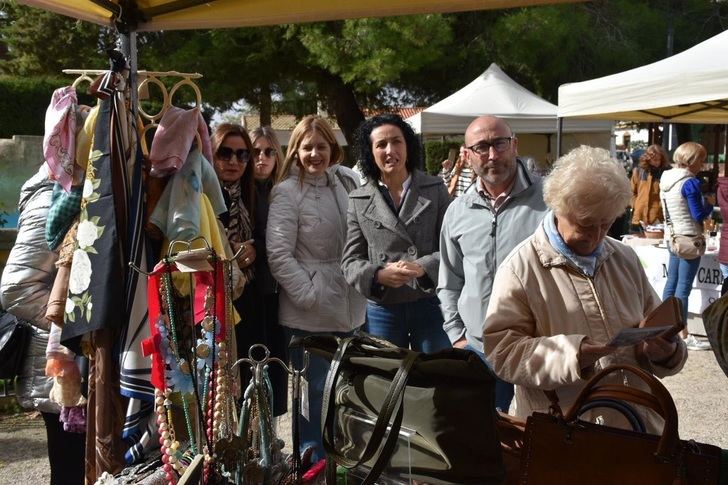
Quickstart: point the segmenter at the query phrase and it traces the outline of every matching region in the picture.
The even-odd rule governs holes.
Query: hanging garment
[[[200,197],[202,193],[206,195],[212,205],[215,216],[219,215],[227,211],[221,188],[212,164],[206,161],[197,149],[188,154],[186,162],[179,171],[172,176],[160,198],[154,211],[150,218],[150,223],[158,227],[168,240],[189,240],[200,235]]]
[[[109,131],[113,103],[109,100],[103,100],[101,106],[95,132],[93,154],[89,160],[86,179],[96,188],[82,200],[86,210],[81,212],[77,233],[77,248],[74,252],[69,283],[69,298],[74,307],[67,306],[62,338],[64,344],[72,339],[101,328],[109,327],[120,328],[126,321],[125,314],[118,309],[124,308],[123,292],[119,291],[124,279],[122,268],[126,260],[121,251],[117,229],[115,199],[112,184],[112,159],[110,149],[111,137]]]
[[[69,191],[72,185],[79,183],[83,175],[83,169],[75,165],[77,116],[78,108],[76,92],[72,85],[54,90],[50,104],[46,112],[43,148],[45,160],[52,178],[60,183],[64,190]]]
[[[79,213],[81,208],[82,186],[73,186],[69,191],[65,191],[59,183],[56,183],[53,189],[51,204],[46,221],[45,230],[45,237],[50,249],[54,250],[58,248]]]
[[[197,134],[201,146],[196,147],[210,163],[213,155],[207,126],[198,107],[188,110],[172,106],[163,115],[155,134],[149,156],[151,165],[150,174],[155,177],[162,177],[173,173],[180,169],[185,162]]]

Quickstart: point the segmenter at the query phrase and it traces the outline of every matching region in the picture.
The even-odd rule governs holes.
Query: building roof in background
[[[287,131],[292,131],[300,119],[291,114],[271,115],[271,127],[276,130]],[[402,107],[398,108],[392,108],[381,110],[371,110],[365,109],[364,112],[367,117],[385,113],[394,113],[398,114],[404,119],[414,115],[424,110],[424,107]],[[258,113],[245,114],[241,117],[241,121],[244,127],[249,131],[260,127],[260,118]],[[338,123],[334,117],[328,116],[323,116],[335,130],[339,129]]]

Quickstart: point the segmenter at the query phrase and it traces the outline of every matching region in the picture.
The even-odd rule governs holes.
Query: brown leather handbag
[[[557,402],[553,405],[551,414],[535,413],[527,419],[524,447],[522,457],[521,484],[535,485],[544,484],[584,484],[595,485],[620,484],[624,485],[705,484],[718,484],[720,464],[720,447],[679,439],[677,410],[670,394],[658,379],[638,367],[619,365],[602,370],[588,382],[568,412],[563,416]],[[661,436],[603,426],[578,420],[578,413],[587,404],[605,400],[637,404],[653,410],[664,419],[665,425]],[[627,371],[637,376],[649,386],[650,392],[622,385],[598,384],[605,376],[620,371]]]

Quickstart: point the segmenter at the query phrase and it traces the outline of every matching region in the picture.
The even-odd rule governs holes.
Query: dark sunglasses
[[[262,154],[269,158],[276,154],[276,150],[272,147],[268,147],[262,150],[259,148],[253,148],[253,156],[258,157]]]
[[[222,160],[226,162],[231,161],[234,155],[240,163],[246,163],[250,162],[251,154],[250,150],[244,149],[239,149],[235,150],[229,147],[221,146],[217,151],[217,157]]]

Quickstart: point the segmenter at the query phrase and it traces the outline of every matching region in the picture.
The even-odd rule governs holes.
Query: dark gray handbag
[[[494,397],[495,377],[476,354],[462,349],[447,349],[430,355],[396,347],[385,341],[364,335],[338,340],[334,337],[308,337],[303,340],[304,348],[331,361],[331,366],[327,377],[322,410],[323,444],[327,455],[327,464],[337,464],[350,469],[358,468],[367,474],[361,484],[373,484],[384,470],[400,477],[433,484],[502,483],[505,473],[497,429]],[[327,468],[327,482],[331,483],[333,466]],[[363,421],[371,423],[364,434],[360,425]],[[410,430],[405,440],[400,439],[400,430]]]
[[[0,317],[0,379],[13,379],[19,374],[26,351],[28,342],[31,335],[31,329],[29,324],[9,313],[3,311]]]

